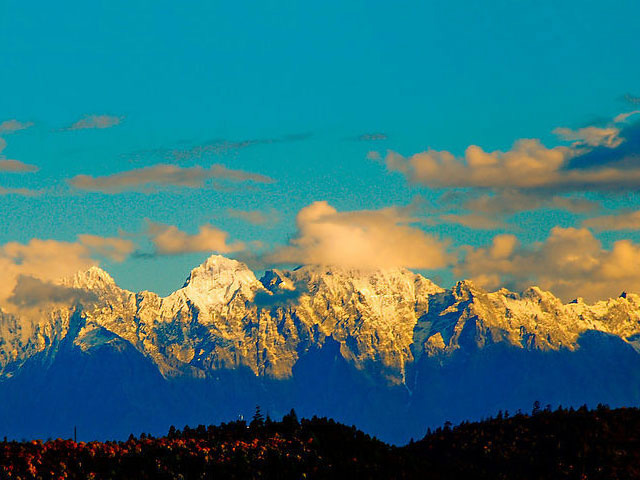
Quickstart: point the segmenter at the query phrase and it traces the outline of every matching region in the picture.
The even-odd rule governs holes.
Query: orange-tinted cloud
[[[241,242],[228,243],[228,233],[210,225],[201,225],[197,234],[190,234],[178,229],[176,226],[149,222],[147,233],[150,239],[155,248],[157,254],[166,255],[172,255],[195,252],[228,253],[239,251],[245,248],[245,244]]]
[[[153,166],[130,170],[110,175],[95,177],[87,175],[78,175],[67,181],[74,187],[82,190],[112,194],[127,191],[147,192],[161,187],[176,186],[194,188],[203,187],[206,181],[212,179],[237,182],[251,181],[258,183],[272,183],[273,179],[260,174],[231,169],[219,164],[215,164],[208,168],[198,166],[192,167],[182,167],[170,164],[158,164]]]
[[[615,121],[604,127],[589,126],[575,130],[567,128],[558,128],[553,132],[566,141],[573,141],[573,145],[548,148],[536,139],[519,139],[509,151],[486,151],[476,145],[469,146],[461,157],[446,151],[429,150],[406,157],[390,150],[383,160],[388,170],[402,173],[410,182],[434,188],[477,188],[495,190],[524,190],[542,192],[566,192],[604,190],[635,189],[640,182],[640,166],[595,165],[591,168],[571,168],[570,160],[599,149],[615,151],[625,142],[620,129],[614,124],[625,121],[633,112],[616,116]],[[375,160],[379,157],[370,152],[367,157]]]
[[[592,301],[613,297],[624,291],[640,292],[640,246],[628,240],[621,240],[614,243],[612,249],[604,249],[600,241],[587,229],[554,227],[546,240],[528,247],[522,247],[514,235],[497,235],[490,246],[480,248],[466,247],[466,257],[453,269],[458,276],[471,279],[485,288],[494,289],[504,286],[521,290],[531,285],[536,285],[557,295],[566,301],[579,297]]]
[[[615,117],[614,118],[614,123],[621,123],[626,122],[628,118],[635,115],[640,113],[640,110],[636,110],[632,111],[619,114]]]
[[[619,137],[620,131],[617,127],[609,127],[603,128],[591,126],[574,130],[562,127],[557,128],[552,132],[567,141],[574,141],[576,146],[586,145],[590,147],[605,146],[610,148],[614,148],[618,146],[622,143],[623,139]]]
[[[27,277],[36,279],[43,282],[56,283],[63,278],[72,276],[79,271],[84,270],[99,263],[95,256],[103,256],[115,261],[122,261],[134,248],[130,241],[118,238],[100,237],[89,235],[80,235],[76,242],[69,242],[50,240],[33,239],[25,244],[17,242],[10,242],[0,246],[0,269],[3,273],[0,283],[0,306],[4,307],[15,288],[19,277]]]
[[[605,215],[591,218],[583,221],[582,226],[590,228],[597,231],[640,230],[640,211],[633,211],[631,212],[625,212],[612,215]]]
[[[296,218],[297,234],[287,245],[277,249],[265,257],[265,261],[270,264],[318,264],[337,265],[356,268],[386,268],[403,267],[419,269],[435,269],[447,266],[453,260],[447,250],[447,244],[413,226],[415,220],[411,217],[409,209],[399,208],[339,212],[325,201],[318,201],[300,210]]]

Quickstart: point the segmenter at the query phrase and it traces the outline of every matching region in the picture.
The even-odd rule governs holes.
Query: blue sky
[[[0,122],[15,120],[26,128],[0,127],[3,158],[38,168],[35,172],[0,171],[1,259],[18,275],[38,275],[22,268],[28,255],[45,256],[32,239],[51,239],[80,256],[79,265],[98,261],[124,288],[170,293],[191,268],[216,251],[248,261],[258,270],[273,264],[342,260],[333,250],[362,237],[362,251],[387,251],[383,238],[395,239],[398,249],[414,250],[435,259],[429,263],[393,253],[380,255],[381,266],[406,266],[426,273],[446,285],[468,276],[490,289],[502,283],[517,288],[534,281],[566,298],[582,291],[592,300],[619,289],[640,289],[640,278],[630,271],[607,277],[618,263],[640,267],[640,220],[632,215],[640,208],[635,181],[639,114],[614,123],[615,116],[640,109],[640,41],[637,36],[638,3],[497,1],[493,2],[241,2],[67,2],[63,5],[0,0]],[[564,162],[555,172],[562,180],[541,179],[535,188],[513,179],[461,181],[474,175],[464,150],[476,144],[486,152],[509,151],[518,139],[540,139],[545,148],[565,147]],[[430,149],[449,152],[462,163],[452,171],[442,167],[426,176],[418,174],[409,159]],[[112,189],[78,181],[76,176],[109,177],[112,186],[128,171],[138,186]],[[565,186],[564,171],[584,171],[574,162],[589,154],[597,181],[583,176]],[[463,205],[463,201],[484,196],[514,207],[508,212]],[[244,174],[268,177],[269,181],[236,180],[205,170],[215,164]],[[177,184],[154,167],[169,164],[192,178],[191,185]],[[336,212],[317,207],[318,219],[295,223],[300,211],[323,200]],[[108,252],[94,240],[79,240],[78,235],[124,240]],[[266,223],[253,225],[228,210],[261,213]],[[605,183],[597,174],[612,155],[614,180]],[[590,208],[571,206],[556,198],[596,202]],[[459,215],[476,215],[473,226],[460,224]],[[33,248],[15,253],[14,242]],[[195,238],[203,224],[214,228]],[[415,165],[424,165],[430,158],[417,157]],[[496,258],[498,243],[507,249]],[[526,167],[522,176],[536,176]],[[566,274],[564,284],[553,279]],[[221,244],[220,231],[229,235]]]

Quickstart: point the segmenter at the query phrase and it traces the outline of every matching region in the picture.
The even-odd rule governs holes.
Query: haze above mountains
[[[637,405],[640,401],[640,295],[630,294],[588,305],[579,299],[567,304],[534,286],[519,294],[503,289],[489,293],[464,280],[448,290],[407,269],[359,270],[325,266],[304,266],[291,271],[269,269],[260,280],[242,263],[215,254],[190,273],[184,287],[164,298],[150,292],[133,293],[119,288],[108,274],[96,266],[47,287],[45,302],[26,301],[44,286],[23,280],[11,300],[21,308],[0,311],[0,433],[14,438],[68,436],[76,424],[82,438],[126,437],[130,432],[163,432],[172,424],[179,426],[230,420],[251,413],[256,403],[276,417],[293,407],[304,416],[327,415],[359,427],[388,441],[400,443],[423,436],[428,426],[494,414],[499,410],[528,409],[535,400],[554,405],[596,404]]]

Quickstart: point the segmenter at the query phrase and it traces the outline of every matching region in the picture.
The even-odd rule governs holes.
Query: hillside
[[[167,436],[156,438],[145,435],[123,442],[87,443],[65,440],[0,443],[0,473],[3,478],[185,478],[270,478],[289,479],[314,478],[457,479],[620,479],[639,478],[640,469],[640,409],[611,409],[601,405],[597,410],[535,410],[532,414],[501,415],[481,422],[465,423],[453,428],[447,425],[404,447],[392,447],[358,430],[324,418],[299,421],[293,411],[277,423],[258,414],[249,424],[239,421],[216,426],[176,429],[172,428]]]

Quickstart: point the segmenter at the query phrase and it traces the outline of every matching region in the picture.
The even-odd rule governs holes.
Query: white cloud
[[[480,248],[466,247],[466,257],[453,269],[457,275],[471,279],[485,288],[494,289],[504,286],[520,290],[532,285],[537,285],[556,294],[566,302],[579,296],[591,301],[617,296],[623,291],[640,292],[640,246],[628,240],[616,241],[610,250],[604,249],[600,241],[586,228],[565,228],[555,227],[546,240],[528,247],[521,246],[514,235],[497,235],[490,246]]]
[[[316,264],[337,265],[356,268],[381,268],[403,267],[419,269],[435,269],[447,266],[451,261],[451,257],[447,251],[447,244],[411,225],[414,221],[408,208],[390,208],[379,210],[368,210],[339,212],[325,201],[318,201],[300,210],[296,218],[297,234],[287,245],[279,248],[265,257],[265,261],[270,264]]]
[[[546,148],[536,139],[524,139],[516,142],[512,150],[505,152],[485,152],[481,147],[473,145],[467,148],[464,157],[459,158],[446,151],[429,150],[406,158],[394,152],[389,152],[384,159],[388,170],[401,172],[412,182],[436,188],[469,187],[494,188],[542,188],[567,183],[567,174],[561,171],[567,160],[573,155],[573,151],[567,147]]]
[[[180,230],[175,226],[149,222],[147,233],[151,241],[155,248],[157,254],[166,255],[172,255],[195,252],[228,253],[239,251],[245,249],[245,244],[241,242],[228,243],[228,233],[210,225],[201,225],[197,234],[189,234]]]
[[[516,142],[512,150],[505,152],[486,152],[476,145],[468,147],[463,158],[456,157],[449,152],[431,150],[406,158],[394,152],[389,152],[384,159],[388,170],[403,173],[411,182],[434,188],[466,188],[541,190],[554,191],[608,190],[637,188],[640,183],[640,167],[628,168],[604,167],[596,169],[566,169],[569,160],[576,154],[576,150],[566,147],[545,148],[537,139],[525,139]]]

